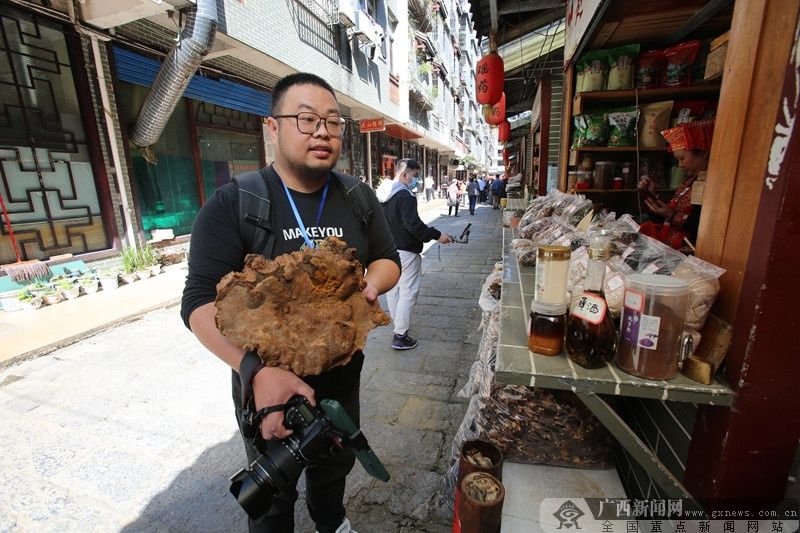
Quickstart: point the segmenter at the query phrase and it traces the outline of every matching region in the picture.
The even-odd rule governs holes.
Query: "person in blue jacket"
[[[402,159],[395,165],[395,180],[384,180],[376,194],[382,206],[400,256],[401,264],[401,273],[400,280],[394,288],[387,292],[387,300],[394,327],[394,334],[391,347],[397,350],[406,350],[415,348],[419,342],[408,335],[411,313],[416,302],[421,279],[421,268],[423,243],[434,239],[443,244],[452,242],[451,237],[433,227],[427,226],[419,217],[417,199],[411,192],[419,182],[420,165],[415,159]]]

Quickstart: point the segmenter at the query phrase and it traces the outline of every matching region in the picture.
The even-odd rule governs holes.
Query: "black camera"
[[[259,441],[262,454],[253,461],[250,467],[239,471],[231,477],[230,491],[251,518],[259,518],[271,507],[272,497],[282,490],[294,487],[303,469],[312,460],[324,458],[343,448],[351,448],[367,472],[378,479],[388,481],[390,476],[381,462],[372,451],[366,439],[347,414],[339,402],[332,400],[322,400],[319,408],[313,407],[304,396],[295,395],[284,406],[284,426],[293,431],[291,435],[279,441]],[[255,424],[255,435],[258,435],[258,424]]]

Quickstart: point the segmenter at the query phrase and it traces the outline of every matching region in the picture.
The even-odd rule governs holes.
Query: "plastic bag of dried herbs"
[[[607,85],[607,90],[621,90],[633,88],[634,76],[634,67],[640,48],[640,44],[629,44],[611,49],[608,57],[610,68]]]
[[[609,131],[608,142],[608,146],[636,146],[636,136],[638,116],[638,110],[634,107],[628,107],[610,111],[608,114]]]
[[[480,438],[491,441],[501,449],[507,461],[532,464],[543,464],[581,468],[605,468],[611,465],[612,438],[604,426],[572,392],[494,383],[489,397],[481,408],[477,421]]]

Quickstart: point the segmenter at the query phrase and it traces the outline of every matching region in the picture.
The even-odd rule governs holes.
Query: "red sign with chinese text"
[[[368,119],[360,120],[360,133],[374,132],[385,131],[385,121],[381,118],[376,119]]]

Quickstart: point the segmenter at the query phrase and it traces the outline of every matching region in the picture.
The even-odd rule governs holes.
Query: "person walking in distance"
[[[424,180],[424,187],[426,198],[426,202],[431,202],[434,198],[434,180],[432,176],[428,175]]]
[[[267,441],[284,439],[290,433],[284,425],[282,409],[264,416],[256,428],[244,416],[244,407],[253,404],[256,411],[284,404],[294,395],[304,395],[313,406],[321,399],[337,399],[358,427],[360,376],[365,355],[358,351],[351,362],[318,375],[301,377],[281,368],[264,366],[256,353],[244,350],[222,335],[215,325],[217,284],[229,272],[242,271],[246,254],[255,253],[271,258],[317,245],[312,236],[333,232],[355,250],[355,256],[366,269],[364,295],[371,303],[395,285],[400,275],[400,260],[384,215],[372,189],[354,177],[333,172],[340,154],[345,126],[333,88],[323,79],[310,73],[296,73],[279,80],[272,93],[272,116],[267,119],[267,129],[276,150],[274,163],[263,170],[245,174],[218,188],[198,213],[191,234],[191,253],[181,307],[181,318],[203,345],[232,369],[233,398],[249,464],[267,449]],[[356,457],[347,449],[310,463],[306,469],[306,501],[311,517],[320,533],[352,532],[343,503],[346,480]],[[295,487],[288,487],[272,497],[271,507],[261,518],[249,521],[250,531],[283,533],[294,531],[294,508],[298,494]],[[240,203],[255,195],[248,188],[250,183],[259,183],[262,197],[271,203],[266,246],[257,245],[245,238],[247,217],[240,210]],[[251,428],[257,435],[251,439],[244,436]]]
[[[480,192],[478,184],[475,177],[470,177],[469,182],[466,187],[468,198],[470,215],[474,215],[477,201]]]
[[[479,201],[483,205],[486,201],[487,183],[483,174],[481,174],[477,180],[479,191]]]
[[[415,348],[419,342],[408,335],[412,310],[416,302],[422,274],[421,270],[423,242],[435,240],[443,244],[452,242],[449,236],[432,227],[427,226],[419,217],[417,199],[409,191],[415,187],[418,182],[419,164],[415,159],[402,159],[395,165],[395,177],[393,181],[382,184],[377,193],[400,256],[402,271],[399,281],[396,286],[387,293],[387,300],[394,327],[394,334],[391,347],[397,350],[406,350]]]
[[[448,209],[448,216],[451,216],[453,208],[456,210],[454,216],[457,217],[458,215],[459,206],[458,185],[457,180],[453,179],[447,189]]]

